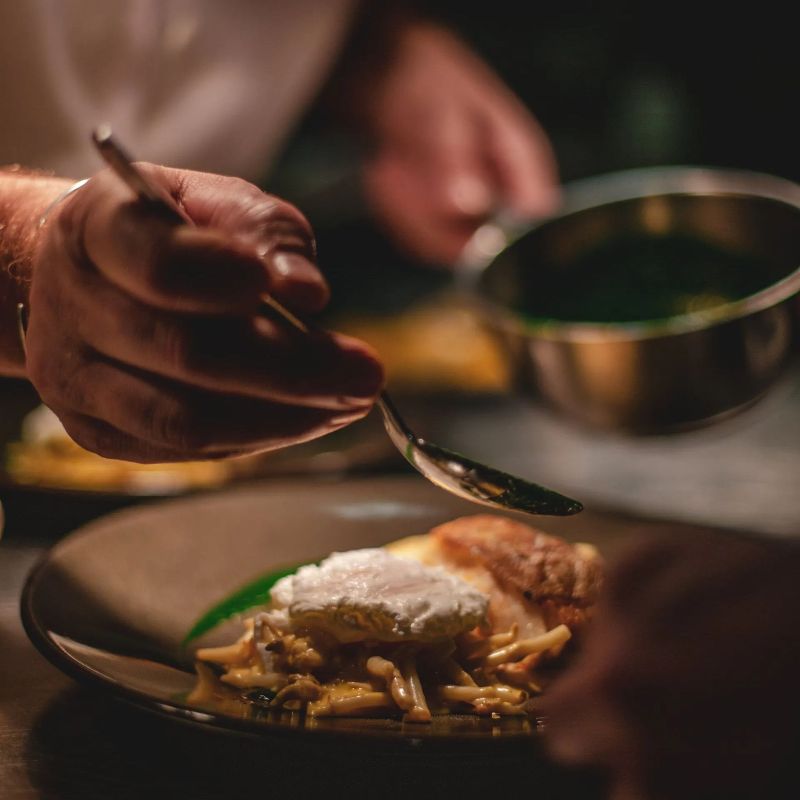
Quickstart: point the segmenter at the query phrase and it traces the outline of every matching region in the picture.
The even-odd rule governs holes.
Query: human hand
[[[175,225],[133,199],[128,189],[109,171],[100,172],[52,213],[42,233],[34,258],[27,339],[27,374],[44,402],[58,415],[71,437],[85,448],[108,457],[143,462],[162,462],[221,457],[274,448],[319,437],[366,415],[382,383],[382,368],[373,351],[360,341],[337,334],[303,336],[283,325],[255,316],[261,294],[268,293],[300,315],[320,310],[328,300],[328,287],[314,265],[313,231],[297,209],[240,179],[141,165],[146,174],[175,198],[198,227]]]
[[[396,35],[391,60],[364,94],[365,114],[376,148],[364,167],[365,194],[378,218],[399,244],[420,260],[453,265],[476,228],[500,211],[524,218],[536,218],[552,212],[558,203],[557,170],[551,146],[540,125],[500,79],[451,32],[427,22],[410,22]]]
[[[795,640],[800,621],[800,548],[797,543],[753,539],[733,534],[688,537],[668,536],[635,546],[610,572],[605,592],[577,661],[543,698],[542,710],[547,718],[545,741],[555,758],[572,764],[605,767],[612,780],[612,800],[689,800],[696,798],[796,797],[796,753],[800,714],[800,651]]]

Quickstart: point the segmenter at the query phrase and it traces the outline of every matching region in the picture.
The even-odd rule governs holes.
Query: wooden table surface
[[[335,750],[210,730],[143,711],[76,684],[52,666],[31,646],[19,620],[18,603],[25,576],[44,550],[79,523],[111,509],[112,503],[66,501],[2,494],[7,519],[4,539],[0,543],[0,799],[11,800],[38,798],[97,800],[164,797],[198,799],[279,796],[290,791],[293,797],[330,796],[433,797],[440,793],[455,796],[527,794],[544,798],[602,798],[604,794],[598,777],[569,771],[528,754],[485,757],[479,752],[458,756],[416,757],[413,753],[388,750],[355,751],[352,745]],[[615,543],[662,531],[669,525],[609,514],[590,515],[598,534]]]

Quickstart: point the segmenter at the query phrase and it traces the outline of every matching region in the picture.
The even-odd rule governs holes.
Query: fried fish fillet
[[[443,566],[474,585],[490,597],[489,616],[493,630],[506,630],[516,623],[521,636],[535,636],[563,623],[576,633],[589,619],[602,582],[603,566],[601,558],[593,546],[586,544],[572,544],[515,520],[486,514],[458,518],[434,528],[427,534],[401,540],[389,546],[395,554],[427,563]]]

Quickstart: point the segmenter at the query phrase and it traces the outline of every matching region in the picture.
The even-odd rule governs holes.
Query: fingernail
[[[462,175],[455,179],[449,187],[448,192],[451,201],[457,210],[463,214],[473,216],[479,216],[487,213],[492,209],[493,198],[491,190],[486,182],[474,176]]]
[[[274,254],[270,260],[270,264],[280,277],[305,282],[320,281],[320,274],[317,268],[313,265],[309,259],[297,253],[282,251]]]
[[[311,313],[321,310],[326,304],[329,298],[329,289],[326,281],[312,261],[298,253],[283,251],[272,254],[268,262],[272,272],[273,281],[277,285],[273,288],[283,300],[303,311]]]
[[[362,419],[366,415],[366,411],[359,411],[359,412],[347,414],[343,414],[335,417],[330,420],[331,427],[342,427]]]
[[[357,397],[353,396],[345,396],[341,395],[336,398],[340,405],[352,407],[366,407],[371,405],[374,401],[375,394],[371,394],[369,395],[361,396]]]

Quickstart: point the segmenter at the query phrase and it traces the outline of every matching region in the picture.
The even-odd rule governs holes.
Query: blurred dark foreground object
[[[665,433],[701,426],[749,406],[771,388],[793,355],[798,324],[800,280],[800,185],[768,175],[713,169],[664,167],[609,174],[567,186],[562,213],[520,234],[512,229],[479,230],[472,244],[472,277],[467,279],[503,344],[517,384],[571,419],[594,428],[641,433]],[[647,317],[643,312],[664,313],[667,307],[679,309],[664,316]],[[606,273],[604,279],[586,270],[587,264]],[[632,243],[638,243],[637,255],[630,252]]]
[[[633,544],[610,571],[606,593],[577,664],[552,689],[543,703],[549,720],[547,728],[551,751],[568,763],[603,767],[611,773],[614,800],[681,800],[720,798],[793,798],[799,795],[797,764],[800,753],[800,656],[796,631],[800,630],[800,541],[700,533],[695,537],[662,536]]]

